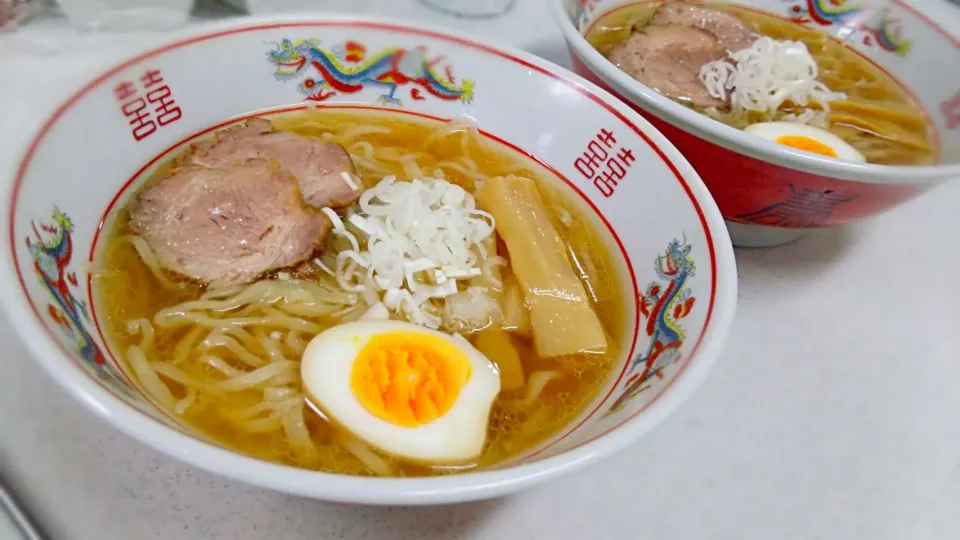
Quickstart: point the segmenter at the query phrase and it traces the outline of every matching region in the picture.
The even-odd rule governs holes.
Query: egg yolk
[[[837,153],[829,146],[810,137],[793,135],[782,136],[776,139],[777,143],[797,149],[822,155],[834,158],[838,157]]]
[[[471,364],[465,354],[453,344],[439,337],[423,334],[387,333],[373,336],[363,347],[354,361],[351,376],[351,388],[360,403],[372,414],[395,425],[413,427],[429,423],[442,416],[448,411],[471,376]]]

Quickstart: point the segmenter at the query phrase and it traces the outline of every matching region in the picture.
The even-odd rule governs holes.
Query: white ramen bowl
[[[521,51],[426,27],[378,19],[337,16],[252,18],[209,27],[123,62],[82,85],[41,123],[4,185],[9,260],[2,265],[3,302],[17,330],[40,364],[75,398],[121,430],[169,456],[220,475],[278,491],[327,500],[377,504],[431,504],[496,497],[583,466],[633,442],[672,412],[699,384],[718,355],[733,320],[737,292],[735,260],[721,214],[697,174],[670,143],[627,105],[573,74]],[[260,111],[310,107],[386,108],[407,116],[472,119],[485,134],[540,161],[593,218],[618,263],[620,288],[629,297],[622,359],[594,401],[553,438],[497,468],[447,477],[388,479],[352,477],[308,471],[258,460],[222,447],[151,403],[102,334],[86,264],[98,254],[101,222],[171,150],[197,135]],[[395,87],[368,84],[383,66],[400,66],[412,79]],[[325,69],[332,81],[324,81],[318,69],[323,51],[343,58]],[[370,59],[388,50],[398,62],[368,64]],[[347,71],[354,73],[351,88],[335,80]]]

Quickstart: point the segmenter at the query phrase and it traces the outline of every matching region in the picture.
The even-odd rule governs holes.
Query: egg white
[[[779,137],[792,136],[806,137],[817,141],[831,148],[838,155],[835,159],[860,163],[866,163],[866,157],[855,148],[836,135],[826,130],[805,124],[777,121],[779,122],[764,122],[753,124],[745,128],[744,131],[771,141],[776,142]]]
[[[313,338],[302,356],[301,371],[304,387],[311,402],[336,424],[382,452],[404,459],[430,464],[453,464],[469,462],[479,456],[485,443],[490,409],[500,389],[500,376],[496,366],[466,340],[410,323],[398,321],[361,320],[333,327]],[[374,415],[354,395],[351,385],[353,363],[360,352],[374,335],[397,332],[425,334],[443,339],[464,353],[472,367],[470,377],[447,412],[432,422],[420,426],[406,427],[393,424]]]

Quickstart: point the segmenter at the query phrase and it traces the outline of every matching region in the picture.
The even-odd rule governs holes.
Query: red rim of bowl
[[[33,313],[27,295],[4,295],[3,303],[12,323],[36,359],[65,390],[115,427],[155,449],[188,464],[228,478],[290,494],[343,502],[367,504],[434,504],[483,499],[502,495],[582,467],[626,446],[664,420],[700,385],[722,348],[733,322],[737,293],[736,268],[732,246],[720,212],[698,175],[669,141],[638,114],[610,94],[577,75],[533,55],[465,32],[451,33],[431,26],[384,18],[343,16],[290,15],[277,17],[252,17],[240,22],[215,23],[186,32],[147,51],[115,63],[92,80],[96,82],[132,62],[168,49],[173,45],[271,26],[305,26],[336,23],[342,25],[378,25],[456,42],[507,57],[570,85],[619,117],[650,144],[677,173],[695,208],[700,211],[708,240],[712,235],[716,281],[714,293],[715,305],[710,323],[705,320],[698,348],[689,355],[682,376],[679,372],[643,410],[592,440],[548,458],[504,468],[443,477],[415,478],[364,478],[318,472],[263,461],[201,441],[153,419],[98,386],[91,377],[64,354],[57,341],[46,336],[44,324]],[[13,225],[16,184],[4,192],[2,208],[11,231],[8,240],[12,253],[16,250]],[[30,151],[51,123],[49,119],[28,138],[11,178],[19,178]],[[2,268],[8,285],[19,284],[18,269],[12,256]],[[54,109],[51,118],[69,108],[90,82]]]
[[[599,78],[633,100],[639,101],[645,111],[694,135],[726,149],[776,165],[833,178],[866,183],[910,184],[940,181],[960,175],[960,163],[916,166],[897,166],[843,162],[788,148],[746,133],[703,115],[669,99],[634,79],[615,66],[594,48],[590,44],[574,25],[566,9],[566,0],[552,0],[554,16],[569,46]],[[960,41],[946,30],[937,26],[921,13],[897,0],[891,0],[900,7],[914,13],[919,19],[949,40],[960,53]]]

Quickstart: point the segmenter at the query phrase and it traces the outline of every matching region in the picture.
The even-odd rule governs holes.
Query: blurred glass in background
[[[432,19],[431,13],[442,18],[446,16],[464,19],[491,19],[505,15],[513,9],[517,0],[0,0],[0,29],[10,29],[25,21],[29,16],[38,13],[57,15],[61,12],[72,27],[85,31],[109,31],[132,32],[144,30],[165,30],[181,26],[191,19],[207,19],[249,13],[253,15],[290,12],[350,13]]]
[[[514,6],[517,0],[417,0],[421,3],[441,12],[459,17],[470,18],[494,18],[507,14]]]
[[[314,11],[332,13],[366,13],[379,0],[222,0],[226,3],[238,9],[251,14],[261,14],[291,12],[307,12]]]
[[[57,0],[60,8],[73,26],[89,30],[120,30],[131,31],[175,28],[185,23],[189,17],[195,0]]]
[[[28,17],[36,12],[40,6],[38,1],[34,0],[0,0],[0,31],[5,30],[9,30],[21,23],[25,21]]]

